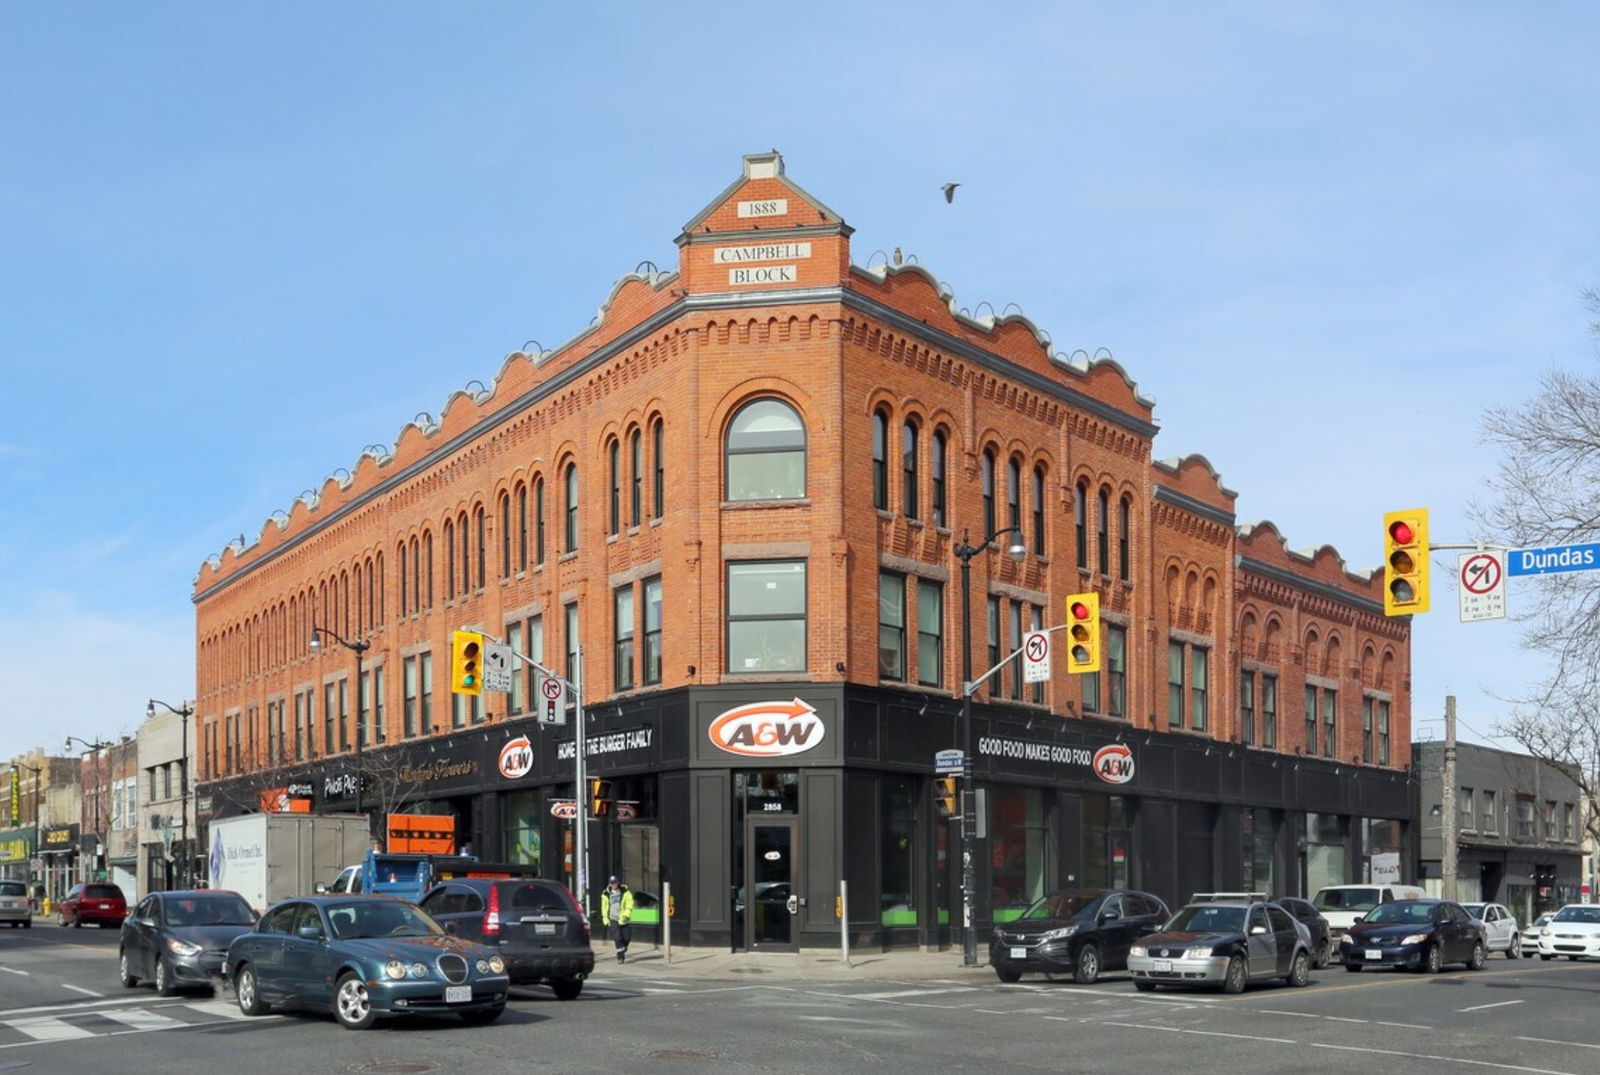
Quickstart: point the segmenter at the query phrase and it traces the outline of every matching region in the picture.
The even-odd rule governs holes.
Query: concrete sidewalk
[[[977,984],[996,981],[991,967],[962,967],[963,954],[959,948],[941,951],[897,950],[886,952],[875,950],[852,951],[848,967],[837,950],[806,950],[799,953],[731,953],[725,949],[674,947],[669,963],[662,948],[635,943],[630,947],[626,964],[617,964],[612,943],[597,936],[594,943],[596,967],[589,981],[622,983],[630,979],[681,978],[778,984],[797,981],[952,980]],[[987,950],[979,952],[978,959],[987,960]]]

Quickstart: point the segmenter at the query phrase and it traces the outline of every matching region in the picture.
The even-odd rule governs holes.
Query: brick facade
[[[995,519],[1009,522],[1008,474],[1017,463],[1017,508],[1030,554],[1018,564],[995,550],[972,560],[973,667],[986,668],[986,596],[1043,609],[1045,626],[1059,623],[1066,594],[1097,589],[1108,622],[1127,630],[1124,711],[1086,704],[1084,685],[1057,663],[1039,704],[1026,689],[1013,704],[1032,712],[1241,744],[1240,674],[1277,677],[1276,753],[1304,750],[1303,692],[1308,682],[1337,697],[1334,761],[1382,768],[1363,756],[1363,697],[1389,704],[1389,770],[1409,765],[1409,623],[1382,617],[1381,579],[1349,573],[1333,549],[1294,554],[1271,525],[1237,526],[1233,494],[1204,459],[1154,460],[1152,406],[1115,361],[1067,362],[1051,354],[1048,339],[1022,316],[967,318],[928,271],[908,265],[853,266],[843,220],[788,180],[775,154],[747,157],[744,175],[682,231],[679,270],[623,278],[593,326],[553,352],[509,355],[491,390],[453,394],[437,420],[406,425],[390,454],[364,454],[344,478],[330,478],[244,546],[231,546],[201,566],[196,585],[198,775],[202,781],[325,754],[325,689],[352,675],[351,653],[339,645],[308,648],[313,623],[370,644],[363,667],[383,681],[383,722],[373,722],[367,750],[404,740],[402,660],[433,654],[432,726],[416,737],[450,731],[448,632],[471,625],[502,635],[506,623],[543,616],[546,664],[561,666],[564,605],[578,604],[590,701],[614,701],[613,591],[659,576],[666,610],[661,681],[625,694],[770,679],[727,666],[726,563],[789,557],[808,562],[805,671],[786,680],[879,685],[878,575],[890,569],[943,586],[939,684],[904,688],[953,699],[961,676],[957,541],[982,538],[986,456],[995,462]],[[767,396],[786,400],[803,418],[806,442],[805,497],[786,500],[726,500],[728,423],[744,404]],[[1186,718],[1180,728],[1168,719],[1168,649],[1175,641],[1184,652]],[[874,506],[874,414],[887,424],[887,505]],[[932,520],[935,436],[946,446],[944,525]],[[915,431],[916,512],[908,511],[901,444],[908,421]],[[577,467],[577,550],[563,538],[568,467]],[[1195,650],[1206,663],[1204,728],[1194,728]],[[296,743],[296,696],[314,703],[311,743]],[[640,444],[640,519],[632,519],[634,437]],[[620,521],[613,533],[610,461],[616,444]],[[504,721],[505,695],[485,695],[485,722]],[[351,749],[355,686],[346,686],[350,725],[334,753]],[[1099,504],[1106,493],[1106,570],[1101,570]],[[536,552],[539,490],[544,502],[544,554]],[[1080,565],[1077,511],[1080,487],[1086,516]],[[742,217],[740,202],[785,209]],[[916,639],[915,586],[904,619]],[[1044,526],[1044,550],[1034,547],[1035,509]],[[1011,690],[1004,678],[990,685],[991,699]],[[1264,751],[1259,726],[1246,745]]]

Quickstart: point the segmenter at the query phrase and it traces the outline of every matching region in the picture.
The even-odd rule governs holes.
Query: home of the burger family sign
[[[721,751],[747,758],[774,758],[801,754],[816,747],[825,737],[825,725],[813,706],[798,698],[787,701],[767,701],[745,704],[726,710],[711,721],[708,732],[711,743]]]

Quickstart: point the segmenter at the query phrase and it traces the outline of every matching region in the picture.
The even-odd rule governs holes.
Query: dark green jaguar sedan
[[[223,974],[232,985],[240,1010],[248,1015],[264,1014],[274,1005],[332,1012],[340,1024],[349,1029],[368,1029],[377,1019],[392,1016],[455,1014],[469,1024],[487,1024],[500,1016],[506,1005],[510,982],[500,956],[485,946],[448,935],[432,918],[408,901],[383,896],[341,895],[298,897],[281,902],[264,913],[254,931],[235,938],[224,961]]]

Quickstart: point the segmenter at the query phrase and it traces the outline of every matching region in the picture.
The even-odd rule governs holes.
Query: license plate
[[[1173,969],[1173,965],[1171,960],[1154,960],[1154,971],[1158,973],[1170,973]]]
[[[1015,959],[1027,959],[1027,949],[1014,947],[1010,949],[1010,958]]]
[[[533,932],[537,935],[555,935],[557,931],[555,923],[535,923]]]
[[[472,1001],[472,988],[469,984],[459,986],[445,986],[445,1003],[463,1003]]]
[[[1367,949],[1365,952],[1365,958],[1369,960],[1379,960],[1383,958],[1383,954],[1381,950],[1377,949]]]

